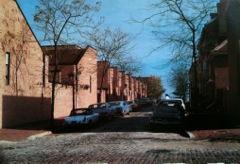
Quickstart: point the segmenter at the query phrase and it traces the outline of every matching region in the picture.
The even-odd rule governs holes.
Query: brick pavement
[[[187,131],[188,135],[189,133],[190,138],[197,140],[207,139],[211,139],[228,138],[235,138],[240,140],[240,129],[212,129],[210,130],[201,130]]]
[[[45,135],[46,131],[44,130],[27,130],[11,129],[0,129],[0,141],[10,141],[15,142],[27,140],[29,137],[42,134],[44,133]]]
[[[30,138],[36,138],[33,136],[40,137],[46,135],[51,134],[50,122],[48,121],[40,121],[42,122],[37,122],[16,127],[10,128],[6,128],[0,129],[0,141],[6,141],[17,142],[26,140]],[[62,125],[63,119],[61,118],[57,119],[55,119],[55,125],[56,129],[58,128]]]
[[[149,113],[132,113],[132,114],[123,118],[118,118],[111,122],[103,124],[87,132],[81,131],[65,133],[47,136],[34,140],[28,140],[21,142],[0,142],[0,163],[59,163],[60,160],[63,163],[100,163],[104,162],[109,163],[172,163],[176,162],[187,163],[202,163],[215,162],[236,163],[240,161],[240,142],[237,140],[225,141],[227,140],[209,140],[191,139],[178,133],[173,131],[169,132],[162,131],[158,132],[151,132],[145,126],[148,122],[148,118],[143,118]],[[231,136],[223,129],[213,130],[196,130],[188,131],[196,137],[200,132],[204,136],[210,137],[210,134],[223,134]],[[39,127],[38,129],[29,128],[25,127],[25,130],[43,130]],[[231,135],[239,131],[240,130],[227,129],[229,131],[233,130]]]
[[[240,150],[239,143],[235,142],[211,142],[204,140],[193,141],[173,133],[160,133],[138,132],[111,132],[97,133],[92,132],[88,133],[83,133],[63,134],[58,136],[46,137],[33,141],[20,142],[13,144],[8,143],[2,144],[2,148],[0,150],[0,158],[2,154],[2,163],[80,163],[147,163],[195,163],[214,163],[219,162],[232,163],[236,163],[240,161]]]
[[[31,124],[23,125],[18,127],[12,128],[8,128],[0,129],[0,141],[10,141],[14,142],[23,141],[28,139],[32,136],[41,136],[41,134],[43,134],[42,136],[49,134],[50,134],[51,131],[49,127],[50,123],[47,121],[42,121],[44,122],[39,122]],[[213,129],[207,130],[209,129],[203,130],[205,129],[199,130],[188,130],[186,131],[191,139],[198,140],[205,139],[226,138],[235,138],[240,139],[240,128],[238,127],[226,129]],[[56,128],[58,128],[62,125],[63,119],[64,118],[60,118],[55,120],[55,124]]]

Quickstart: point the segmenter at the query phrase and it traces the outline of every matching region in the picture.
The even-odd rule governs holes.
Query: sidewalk
[[[190,137],[191,138],[195,140],[212,139],[236,139],[240,141],[240,128],[235,128],[237,129],[218,129],[212,130],[214,129],[208,130],[201,130],[187,131],[187,132]]]
[[[210,113],[202,113],[194,114],[196,113],[190,114],[187,118],[187,127],[186,131],[190,137],[191,138],[196,140],[207,139],[236,139],[240,140],[240,123],[238,118],[228,117],[223,113],[214,112]]]
[[[51,131],[37,130],[27,130],[11,129],[0,129],[0,142],[3,141],[7,141],[16,142],[23,141],[29,139],[35,139],[35,138],[51,134]]]
[[[6,128],[0,129],[0,142],[8,141],[13,142],[17,142],[27,140],[33,140],[39,137],[41,137],[52,134],[49,121],[41,121],[43,122],[38,122],[24,125],[16,127],[10,128]],[[56,119],[55,122],[55,126],[56,128],[61,126],[62,124],[62,119]]]

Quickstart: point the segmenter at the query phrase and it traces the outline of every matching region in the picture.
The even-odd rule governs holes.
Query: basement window
[[[10,85],[10,53],[8,52],[6,52],[6,64],[5,62],[6,66],[6,85]]]

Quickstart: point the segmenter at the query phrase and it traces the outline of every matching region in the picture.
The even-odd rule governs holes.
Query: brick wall
[[[227,89],[227,88],[229,85],[229,77],[228,68],[226,67],[224,68],[215,68],[215,88],[218,89]]]
[[[81,73],[78,78],[79,83],[78,85],[77,98],[76,96],[77,102],[76,107],[79,108],[81,108],[88,107],[90,104],[97,103],[97,58],[97,51],[93,48],[89,46],[88,46],[85,53],[81,59],[77,67],[81,69]],[[87,86],[89,87],[84,87]]]
[[[228,57],[229,75],[229,91],[227,96],[228,102],[228,111],[234,115],[238,115],[239,118],[240,114],[239,106],[240,90],[240,73],[239,69],[240,57],[240,19],[239,21],[240,13],[240,1],[235,1],[229,1],[231,2],[226,15],[227,28],[228,40],[228,49],[229,53]]]
[[[2,70],[0,73],[0,128],[12,126],[34,121],[44,120],[49,118],[48,114],[49,112],[48,105],[43,108],[43,104],[50,104],[49,103],[49,99],[45,95],[42,87],[43,81],[43,58],[41,48],[34,35],[28,25],[15,0],[0,0],[0,37],[0,70]],[[9,85],[6,85],[6,53],[10,54],[9,67]]]
[[[98,88],[102,87],[103,88],[108,88],[108,78],[109,80],[108,74],[109,62],[103,61],[98,61],[97,66],[98,64],[97,68],[98,74],[97,72],[98,80]],[[102,79],[103,77],[103,81],[102,83]]]

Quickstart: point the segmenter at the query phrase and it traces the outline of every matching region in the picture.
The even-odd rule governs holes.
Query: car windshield
[[[173,106],[171,107],[175,106],[178,106],[179,105],[179,101],[162,101],[157,105],[162,106]],[[180,100],[180,102],[181,102],[181,101]]]
[[[93,111],[90,109],[76,109],[72,111],[70,115],[70,116],[83,115],[89,115],[93,114]]]
[[[94,109],[105,108],[106,106],[106,104],[104,103],[100,104],[93,104],[89,106],[89,108]]]
[[[120,102],[110,102],[109,104],[112,106],[119,106],[120,104]]]

